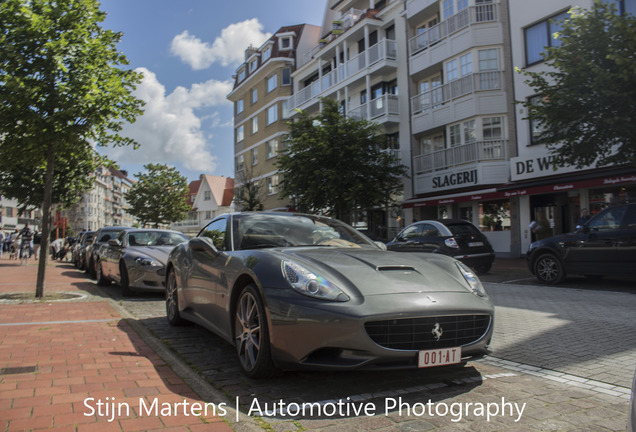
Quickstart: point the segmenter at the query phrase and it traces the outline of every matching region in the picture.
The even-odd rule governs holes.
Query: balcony
[[[396,95],[386,94],[367,103],[358,106],[348,111],[347,115],[352,118],[358,120],[373,120],[379,123],[383,123],[389,121],[399,123],[399,111],[398,96]]]
[[[478,162],[489,161],[502,161],[506,159],[506,140],[493,140],[491,141],[479,141],[459,146],[449,148],[422,155],[416,156],[413,158],[415,174],[419,175],[447,169],[461,165]]]
[[[346,81],[353,80],[357,76],[363,76],[375,67],[380,68],[384,64],[391,62],[391,67],[397,67],[397,46],[396,41],[384,39],[364,52],[350,59],[346,62],[338,65],[335,69],[324,75],[309,85],[299,90],[289,98],[289,102],[290,110],[299,108],[313,99],[326,95],[331,92],[335,91],[336,86],[343,84]]]
[[[412,114],[417,114],[441,108],[444,104],[466,95],[481,91],[502,90],[503,86],[503,73],[500,71],[493,71],[489,72],[484,72],[474,73],[415,96],[411,98],[411,104]]]
[[[483,4],[464,9],[446,20],[436,25],[417,35],[409,40],[409,46],[410,54],[413,55],[437,43],[455,33],[473,24],[489,22],[496,22],[498,19],[498,11],[497,6],[493,2],[488,4]]]

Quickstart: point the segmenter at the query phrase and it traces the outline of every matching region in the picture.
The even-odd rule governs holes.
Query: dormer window
[[[244,80],[246,76],[246,72],[245,68],[242,68],[238,73],[238,81],[239,83],[243,81]]]
[[[251,61],[250,60],[249,67],[249,72],[250,74],[254,72],[257,69],[258,65],[258,58],[257,60],[256,58]]]
[[[269,46],[263,51],[262,56],[263,62],[264,62],[270,58],[272,53],[272,49],[271,46]]]

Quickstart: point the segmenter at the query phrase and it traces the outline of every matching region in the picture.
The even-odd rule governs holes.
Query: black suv
[[[437,220],[428,220],[416,222],[406,227],[391,241],[387,245],[387,249],[394,251],[407,252],[425,252],[445,254],[459,260],[473,269],[479,274],[489,273],[495,258],[494,250],[488,240],[477,227],[465,220],[453,219],[439,219]]]
[[[534,242],[530,245],[527,255],[529,269],[541,283],[557,284],[563,281],[568,274],[577,274],[589,277],[616,276],[636,276],[636,203],[608,207],[600,212],[572,233],[564,234]]]

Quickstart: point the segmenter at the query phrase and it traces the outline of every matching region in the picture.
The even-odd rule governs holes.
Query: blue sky
[[[198,179],[200,173],[233,177],[233,125],[232,104],[225,98],[232,88],[231,77],[242,62],[244,49],[251,44],[258,47],[282,26],[307,23],[321,25],[326,0],[246,0],[232,1],[210,0],[102,0],[101,9],[108,14],[102,27],[125,33],[118,47],[127,57],[131,68],[142,72],[145,78],[134,94],[146,102],[144,115],[132,125],[126,126],[123,133],[137,140],[142,146],[137,151],[131,148],[99,149],[100,153],[108,155],[133,177],[148,163],[164,163],[177,168],[189,181]]]

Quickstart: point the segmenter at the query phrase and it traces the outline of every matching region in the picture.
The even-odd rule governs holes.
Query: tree
[[[258,178],[255,175],[251,166],[245,165],[243,169],[237,172],[237,178],[242,186],[236,188],[237,191],[234,197],[235,205],[243,211],[262,211],[264,208],[263,201],[264,189],[263,180]]]
[[[563,22],[561,31],[554,36],[558,42],[545,50],[544,57],[549,70],[537,72],[523,71],[527,83],[540,96],[521,103],[528,109],[528,116],[540,126],[539,140],[545,143],[554,155],[556,163],[571,165],[580,168],[594,164],[598,166],[629,163],[636,164],[636,88],[633,83],[636,72],[636,19],[630,15],[619,15],[611,3],[596,1],[590,11],[576,9],[570,10],[570,17]]]
[[[188,203],[189,191],[187,180],[173,167],[162,164],[149,164],[143,166],[148,172],[135,174],[138,180],[125,195],[125,198],[131,206],[129,213],[138,218],[142,225],[153,224],[157,227],[161,224],[178,221],[184,219],[190,207]]]
[[[36,286],[36,297],[42,297],[48,251],[51,209],[54,198],[54,176],[56,172],[56,163],[64,165],[86,161],[93,157],[88,150],[93,142],[97,146],[138,144],[131,139],[119,135],[124,122],[133,122],[142,112],[143,102],[130,94],[141,79],[141,74],[120,67],[128,63],[124,55],[115,48],[122,35],[99,27],[105,16],[96,0],[2,0],[0,7],[0,145],[0,160],[18,161],[12,166],[33,177],[44,174],[42,197],[42,241]],[[69,171],[69,175],[62,187],[76,187],[75,181],[84,173]],[[11,197],[25,202],[28,197],[20,194]]]
[[[345,117],[340,114],[338,102],[328,99],[322,99],[323,109],[315,118],[302,111],[298,120],[289,123],[290,130],[284,138],[288,151],[280,154],[277,166],[282,176],[282,193],[295,201],[296,206],[300,211],[315,212],[322,212],[349,222],[353,212],[391,204],[394,195],[401,191],[403,178],[407,172],[407,168],[399,164],[395,155],[386,149],[386,136],[379,131],[379,126],[370,122]]]

